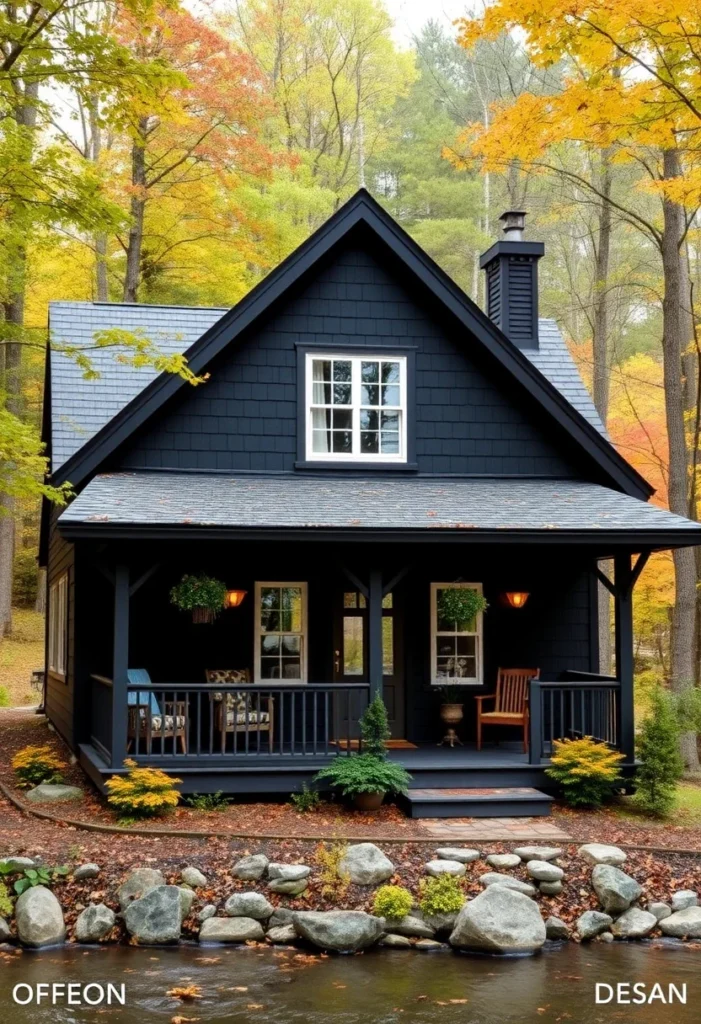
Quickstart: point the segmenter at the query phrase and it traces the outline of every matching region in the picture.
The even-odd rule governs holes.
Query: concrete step
[[[514,817],[549,816],[553,798],[537,789],[526,787],[502,787],[498,788],[412,788],[401,798],[411,818]]]

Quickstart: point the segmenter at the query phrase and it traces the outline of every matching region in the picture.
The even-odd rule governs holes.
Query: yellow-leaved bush
[[[181,797],[175,786],[183,781],[177,778],[173,778],[159,769],[144,766],[140,767],[130,758],[123,762],[128,774],[121,776],[113,776],[104,783],[109,793],[108,803],[125,816],[143,817],[163,814],[176,807]]]
[[[590,737],[554,741],[551,764],[546,770],[546,774],[558,782],[566,802],[574,806],[599,807],[621,782],[620,764],[625,759],[623,754]]]
[[[24,785],[37,785],[43,782],[57,782],[61,781],[60,771],[67,765],[49,745],[28,745],[15,754],[11,762],[12,767],[20,783]]]

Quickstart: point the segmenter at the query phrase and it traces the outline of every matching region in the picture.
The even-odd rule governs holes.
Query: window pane
[[[299,655],[301,652],[301,636],[285,636],[281,638],[281,646],[283,655]]]
[[[392,385],[384,386],[381,387],[382,406],[400,406],[400,390],[398,385]]]
[[[280,662],[278,658],[271,658],[261,657],[261,679],[276,679],[280,678]]]
[[[378,412],[374,410],[369,410],[363,409],[360,413],[360,424],[361,430],[370,430],[374,431],[378,429],[379,421]]]
[[[382,605],[383,609],[393,609],[393,597],[392,593],[389,593],[383,597]]]
[[[325,360],[315,359],[313,362],[313,380],[331,382],[331,360]]]
[[[364,618],[357,616],[344,616],[343,623],[343,675],[362,675],[364,670],[363,659]]]
[[[330,444],[331,432],[329,431],[324,431],[314,430],[312,434],[312,448],[314,453],[328,453],[330,449],[329,444]]]
[[[261,655],[267,656],[278,655],[280,650],[280,636],[277,634],[267,634],[261,637]]]
[[[476,645],[476,636],[459,636],[456,638],[457,650],[458,655],[474,657]]]
[[[394,656],[393,639],[394,635],[393,628],[393,616],[384,616],[382,620],[383,671],[383,674],[390,676],[394,674]]]
[[[331,427],[332,412],[331,410],[323,409],[314,409],[312,412],[312,428],[315,430],[325,430]]]
[[[361,365],[361,380],[365,383],[374,384],[379,382],[379,362],[367,362],[363,361]]]
[[[280,593],[279,588],[262,587],[260,600],[262,609],[279,608],[280,604]]]
[[[356,592],[345,592],[344,595],[343,604],[344,608],[357,608],[357,598],[358,596]]]
[[[262,632],[271,633],[277,632],[281,628],[280,625],[281,612],[276,609],[274,610],[261,610],[261,628]]]
[[[344,360],[335,360],[333,364],[333,382],[351,382],[351,362]]]
[[[330,383],[314,383],[312,400],[315,405],[328,405],[331,401],[331,387]]]
[[[437,639],[437,654],[447,656],[453,656],[455,653],[455,646],[456,642],[454,637],[439,636]]]
[[[362,610],[366,608],[366,599],[364,595],[360,593],[359,598],[359,606]]]
[[[376,454],[379,450],[379,434],[376,432],[361,432],[360,438],[361,440],[361,453],[368,454]]]
[[[333,426],[335,430],[343,429],[344,430],[350,430],[352,427],[352,413],[350,409],[334,409],[333,414]]]
[[[283,606],[288,615],[291,625],[285,628],[293,632],[301,632],[302,626],[302,593],[301,588],[295,587],[287,587],[282,589],[282,600]]]
[[[381,378],[383,384],[399,383],[400,379],[400,366],[399,362],[383,362],[382,367],[382,374]]]
[[[400,449],[399,442],[399,433],[392,433],[383,431],[381,435],[381,451],[385,454],[398,454]]]
[[[333,386],[333,405],[351,405],[351,383],[335,383]]]
[[[332,448],[333,452],[348,453],[352,451],[352,433],[349,431],[334,431],[332,435]]]
[[[454,658],[437,657],[437,676],[440,678],[452,677],[454,674]]]
[[[361,385],[361,405],[366,406],[379,406],[379,396],[380,388],[376,385]]]
[[[299,658],[282,658],[282,678],[287,679],[301,679],[301,663]]]

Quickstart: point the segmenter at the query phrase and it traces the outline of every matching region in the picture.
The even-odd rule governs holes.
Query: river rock
[[[393,933],[387,933],[380,941],[381,946],[392,948],[412,948],[412,944],[408,937]]]
[[[672,895],[671,906],[672,913],[675,913],[698,905],[698,901],[697,892],[690,890],[682,890],[676,892]]]
[[[604,844],[594,843],[582,845],[579,849],[579,854],[592,865],[597,865],[602,864],[614,866],[619,866],[627,860],[627,854],[618,847]]]
[[[562,881],[555,881],[553,882],[541,882],[539,885],[539,889],[542,894],[548,896],[554,896],[558,895],[562,892],[563,886]]]
[[[132,901],[141,898],[154,888],[165,886],[165,878],[160,871],[150,868],[137,868],[130,872],[126,879],[119,888],[117,893],[121,909],[124,912]]]
[[[658,924],[657,918],[651,913],[636,907],[631,907],[620,916],[614,923],[611,929],[614,936],[623,939],[641,939],[646,937]]]
[[[457,877],[465,875],[466,871],[465,863],[444,859],[436,859],[426,863],[424,867],[425,872],[429,875],[435,877],[445,874]]]
[[[506,853],[504,854],[491,854],[487,856],[486,861],[488,865],[496,869],[508,869],[516,867],[522,862],[520,856],[514,853]]]
[[[197,918],[199,922],[203,922],[215,916],[217,907],[213,904],[206,904],[198,914]]]
[[[583,913],[576,922],[576,930],[581,939],[584,941],[590,940],[610,928],[613,922],[611,916],[598,911],[590,910]]]
[[[526,864],[526,870],[530,877],[540,882],[558,882],[564,877],[564,873],[563,869],[551,863],[543,861],[531,860]]]
[[[81,801],[84,797],[84,793],[79,787],[56,783],[42,783],[25,793],[25,799],[32,803],[67,803]]]
[[[15,907],[15,914],[18,936],[22,945],[34,948],[56,945],[62,943],[65,938],[65,927],[62,909],[57,898],[51,890],[43,886],[37,886],[28,889],[18,897]]]
[[[293,921],[295,929],[299,935],[319,948],[344,952],[353,952],[367,948],[379,941],[385,929],[385,920],[360,911],[335,910],[326,912],[312,911],[295,912]]]
[[[659,926],[664,935],[680,938],[701,938],[701,907],[690,907],[684,910],[675,913],[659,922]]]
[[[605,943],[611,943],[615,941],[615,937],[611,931],[604,931],[597,936],[597,941]]]
[[[647,911],[655,916],[658,921],[660,921],[670,916],[672,911],[669,905],[663,902],[651,902],[646,907]]]
[[[420,918],[410,914],[398,920],[387,918],[385,927],[388,933],[397,934],[409,937],[426,938],[432,938],[436,931],[428,925],[425,921]]]
[[[181,888],[173,885],[161,885],[151,889],[143,896],[128,904],[123,915],[128,932],[140,945],[157,945],[177,942],[180,936],[182,915]]]
[[[269,889],[274,892],[292,896],[297,896],[304,892],[308,886],[308,877],[297,881],[280,879],[274,879],[269,882]]]
[[[77,881],[92,879],[98,877],[100,873],[100,868],[97,864],[91,863],[87,863],[78,866],[74,869],[73,874],[74,879]]]
[[[35,861],[31,858],[16,856],[11,856],[6,858],[0,859],[0,867],[5,868],[9,871],[14,872],[22,871],[26,868],[30,868],[35,866]]]
[[[308,877],[311,872],[311,868],[302,864],[271,863],[268,867],[268,877],[273,880],[292,881],[299,881]]]
[[[282,944],[287,945],[295,943],[298,939],[296,931],[293,924],[285,924],[269,929],[266,934],[266,939],[275,944]]]
[[[268,927],[271,928],[293,923],[294,911],[289,908],[280,906],[279,906],[274,908],[274,911],[268,922]]]
[[[233,873],[238,879],[245,880],[256,881],[260,879],[267,870],[269,863],[268,858],[262,854],[256,854],[243,857],[233,866]]]
[[[231,917],[247,917],[256,920],[268,920],[272,915],[274,908],[261,893],[249,891],[251,892],[236,892],[229,897],[224,906],[225,913]]]
[[[488,872],[479,877],[480,883],[486,888],[496,884],[510,889],[519,893],[530,897],[536,895],[536,888],[531,884],[509,876],[494,872]]]
[[[553,847],[529,846],[515,848],[514,853],[519,856],[521,860],[527,862],[531,860],[536,860],[549,862],[557,858],[562,855],[562,849]]]
[[[181,873],[181,878],[184,883],[193,887],[194,888],[199,888],[207,885],[207,878],[200,870],[192,866],[186,866]]]
[[[458,912],[442,913],[430,915],[417,911],[415,915],[420,917],[428,927],[432,928],[435,933],[440,935],[445,933],[449,934],[454,929]]]
[[[4,918],[0,917],[0,943],[6,943],[10,941],[11,937],[11,931],[10,926]]]
[[[560,941],[569,939],[569,929],[566,923],[557,917],[551,916],[545,921],[546,935],[547,939],[551,941]]]
[[[466,903],[459,912],[454,929],[450,936],[451,945],[461,948],[501,953],[522,953],[533,952],[542,947],[546,939],[546,928],[536,903],[523,894],[499,885],[491,885],[474,899]]]
[[[444,948],[444,944],[433,939],[423,938],[417,941],[414,945],[414,949],[422,951],[430,951]]]
[[[362,843],[349,846],[343,858],[339,864],[339,872],[349,876],[351,882],[360,885],[377,885],[393,876],[395,868],[392,862],[374,843]]]
[[[262,925],[259,921],[247,917],[221,918],[208,918],[202,925],[199,934],[199,942],[242,943],[249,941],[263,941],[265,936]]]
[[[436,856],[441,859],[456,861],[460,863],[470,863],[481,858],[481,854],[479,850],[468,848],[456,848],[450,847],[448,848],[440,848],[436,850]]]
[[[75,928],[75,938],[78,943],[98,943],[114,928],[116,918],[114,912],[104,904],[90,904],[77,918]]]
[[[181,905],[182,920],[186,918],[190,912],[196,897],[195,891],[186,886],[179,886]]]
[[[632,903],[639,898],[642,893],[642,888],[637,881],[618,868],[605,864],[599,864],[592,870],[592,883],[605,913],[621,913],[629,908]]]

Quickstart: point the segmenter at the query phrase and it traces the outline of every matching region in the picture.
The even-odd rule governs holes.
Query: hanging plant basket
[[[203,574],[197,575],[184,575],[179,583],[170,590],[170,602],[183,611],[190,611],[192,615],[192,621],[196,624],[207,624],[212,623],[225,606],[227,591],[226,585],[221,581]]]
[[[488,604],[483,595],[475,589],[468,587],[450,587],[442,590],[439,597],[438,610],[441,617],[450,622],[456,622],[459,626],[464,626],[474,620],[480,613],[484,613],[488,609]]]

